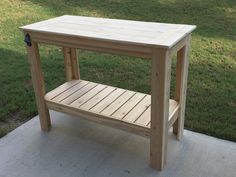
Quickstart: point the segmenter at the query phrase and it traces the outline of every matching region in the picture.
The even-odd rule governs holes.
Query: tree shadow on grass
[[[232,0],[219,1],[215,0],[206,1],[200,0],[185,1],[185,0],[174,1],[154,0],[150,1],[132,0],[102,0],[104,1],[96,0],[51,0],[31,0],[29,1],[41,6],[51,12],[53,16],[58,16],[66,14],[107,17],[112,18],[128,19],[146,21],[151,21],[173,23],[193,24],[197,25],[197,29],[195,33],[207,37],[225,38],[231,40],[236,38],[235,34],[236,28],[236,15],[233,9],[236,5],[236,1]]]
[[[36,115],[36,108],[35,101],[31,79],[30,70],[26,55],[24,51],[20,52],[2,48],[0,48],[0,77],[1,75],[0,84],[0,121],[4,121],[4,120],[9,118],[13,118],[16,113],[20,119],[27,119],[32,116]],[[64,81],[62,76],[64,75],[62,65],[63,67],[63,61],[59,62],[57,57],[52,57],[50,53],[46,58],[43,53],[42,57],[42,61],[43,69],[45,70],[44,74],[47,87],[47,91],[57,86],[57,84],[61,84]]]

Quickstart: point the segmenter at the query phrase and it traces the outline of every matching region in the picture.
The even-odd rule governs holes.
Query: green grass
[[[20,124],[15,122],[22,123],[37,114],[30,75],[23,40],[23,36],[17,27],[27,24],[57,16],[67,14],[101,17],[174,23],[197,24],[197,30],[193,33],[192,42],[192,52],[190,61],[188,85],[187,99],[186,118],[185,127],[191,130],[234,141],[236,141],[236,0],[148,0],[146,1],[136,0],[32,0],[0,0],[0,100],[0,137]],[[126,88],[148,93],[150,92],[150,62],[146,60],[134,60],[130,57],[93,53],[95,52],[80,51],[80,62],[82,78]],[[40,48],[47,89],[49,90],[64,82],[63,58],[59,48],[42,46]],[[175,59],[173,59],[173,70],[175,69]],[[172,96],[174,85],[172,83]],[[174,71],[172,75],[174,78]]]

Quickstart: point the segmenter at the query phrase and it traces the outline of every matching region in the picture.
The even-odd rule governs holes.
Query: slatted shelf
[[[45,99],[48,107],[51,109],[80,116],[96,122],[105,123],[121,129],[132,131],[145,136],[149,136],[150,130],[150,126],[151,96],[147,94],[132,91],[114,87],[82,80],[73,80],[63,84],[45,95]],[[170,128],[175,120],[176,120],[179,108],[179,104],[175,100],[170,100],[169,105],[169,126]]]

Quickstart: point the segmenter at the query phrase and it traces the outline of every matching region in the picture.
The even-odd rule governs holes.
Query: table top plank
[[[47,20],[24,26],[19,29],[26,31],[30,31],[42,33],[63,35],[75,37],[82,37],[89,38],[106,41],[117,42],[129,43],[144,46],[153,46],[169,48],[171,47],[183,38],[192,32],[196,27],[195,25],[172,24],[151,22],[144,22],[127,20],[123,20],[103,18],[64,15],[62,16]]]

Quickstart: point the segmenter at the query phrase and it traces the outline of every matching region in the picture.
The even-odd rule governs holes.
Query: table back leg
[[[177,56],[176,75],[176,81],[175,96],[175,100],[179,102],[180,104],[179,114],[178,118],[175,122],[173,126],[173,133],[177,135],[177,139],[179,140],[181,139],[183,135],[184,125],[185,110],[186,96],[187,86],[188,66],[188,62],[189,64],[188,57],[188,53],[190,44],[190,36],[188,41],[187,39],[187,44],[183,47],[177,52]]]
[[[79,67],[78,60],[78,56],[77,49],[75,48],[63,47],[64,61],[65,70],[67,82],[68,81],[75,79],[80,79]]]

